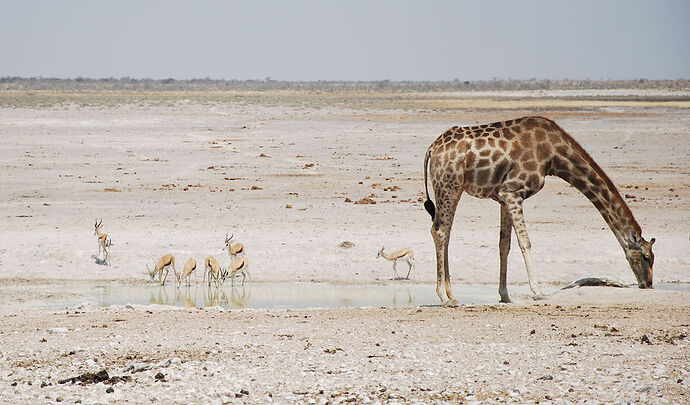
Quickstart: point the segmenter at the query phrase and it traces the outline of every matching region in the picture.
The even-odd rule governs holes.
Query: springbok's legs
[[[408,267],[408,272],[406,276],[406,279],[409,279],[410,274],[414,266],[414,260],[408,257],[407,259]]]

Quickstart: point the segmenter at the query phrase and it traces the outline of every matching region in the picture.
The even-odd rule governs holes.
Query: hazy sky
[[[84,77],[187,78],[307,80],[400,80],[541,79],[669,79],[690,78],[690,0],[567,0],[405,1],[401,0],[283,1],[200,1],[95,0],[73,1],[0,0],[0,76]]]

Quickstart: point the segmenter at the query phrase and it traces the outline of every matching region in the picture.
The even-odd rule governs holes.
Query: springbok
[[[244,285],[246,279],[249,275],[248,268],[248,257],[244,256],[235,260],[230,264],[229,268],[224,271],[222,277],[224,281],[228,274],[231,278],[231,286],[234,286],[235,277],[238,272],[243,276],[242,285]]]
[[[182,275],[178,278],[177,283],[178,287],[180,286],[183,280],[186,280],[186,286],[191,286],[191,274],[196,270],[197,264],[194,258],[190,258],[185,265],[183,271]],[[195,279],[198,284],[198,279],[195,277]]]
[[[201,283],[205,283],[206,275],[208,272],[208,285],[210,287],[212,280],[217,286],[222,283],[221,276],[224,270],[220,266],[218,261],[212,256],[205,257],[205,264],[204,277]]]
[[[94,226],[95,228],[94,232],[94,236],[97,236],[98,244],[98,253],[96,259],[98,260],[101,255],[101,251],[103,251],[103,255],[104,257],[102,261],[103,264],[110,265],[109,258],[110,253],[109,252],[110,246],[112,245],[112,241],[110,237],[106,234],[101,231],[102,225],[102,219],[96,218]]]
[[[162,287],[166,282],[169,271],[169,269],[171,266],[177,278],[177,272],[175,268],[175,257],[171,254],[166,254],[159,259],[154,269],[150,270],[147,263],[146,267],[149,272],[150,277],[152,282],[154,279],[157,273],[159,277],[159,282]],[[165,271],[165,277],[162,277],[163,271]]]
[[[226,232],[225,243],[225,248],[228,249],[228,254],[230,255],[231,261],[235,261],[238,255],[244,255],[245,253],[244,247],[242,243],[238,243],[233,245],[231,242],[234,236],[234,234],[228,237]]]
[[[384,246],[378,252],[377,259],[381,257],[393,262],[394,275],[394,279],[398,279],[397,270],[397,260],[402,259],[406,261],[409,267],[408,272],[405,279],[409,279],[410,274],[414,266],[414,255],[412,250],[408,248],[402,249],[394,252],[389,255],[384,252]]]

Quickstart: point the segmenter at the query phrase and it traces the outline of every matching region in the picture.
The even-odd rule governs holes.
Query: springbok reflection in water
[[[239,286],[229,289],[213,286],[200,285],[196,286],[183,286],[180,288],[174,288],[170,290],[164,286],[158,286],[151,290],[148,302],[150,304],[180,306],[188,308],[220,306],[226,308],[244,308],[248,307],[251,294],[251,287],[247,286]],[[172,292],[171,296],[168,292]]]

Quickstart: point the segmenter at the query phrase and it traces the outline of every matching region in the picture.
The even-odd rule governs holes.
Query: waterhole
[[[2,302],[2,304],[15,304],[32,307],[48,308],[65,307],[88,303],[104,306],[133,304],[144,305],[151,304],[199,308],[217,306],[225,308],[281,309],[375,307],[407,307],[436,305],[440,303],[435,291],[435,285],[411,283],[403,281],[385,285],[340,285],[324,283],[248,283],[244,286],[234,286],[224,285],[220,287],[197,285],[176,287],[172,283],[162,286],[150,284],[140,285],[130,285],[113,282],[85,282],[73,281],[36,284],[2,285],[0,289],[1,294],[10,292],[14,302]],[[458,285],[453,286],[454,295],[461,304],[472,305],[497,304],[499,299],[496,285]],[[532,294],[527,285],[508,286],[513,300],[529,300]],[[690,291],[690,284],[684,283],[656,285],[656,289]],[[557,287],[542,287],[546,295],[558,291]]]

